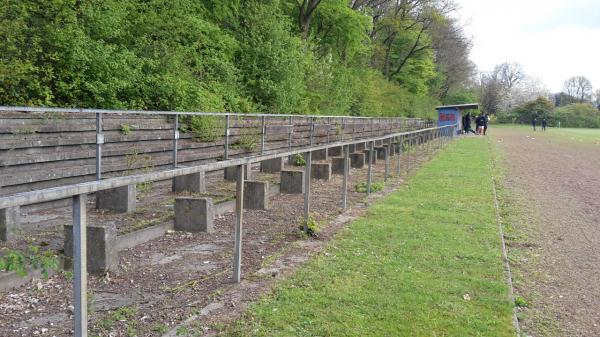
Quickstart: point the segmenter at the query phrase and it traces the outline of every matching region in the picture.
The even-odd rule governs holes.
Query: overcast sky
[[[571,76],[582,75],[590,79],[595,89],[600,88],[600,0],[455,0],[461,7],[458,14],[466,25],[466,33],[472,37],[474,45],[471,54],[471,58],[481,71],[491,71],[496,64],[515,61],[521,63],[528,74],[539,77],[550,91],[555,92],[562,90],[563,82]]]

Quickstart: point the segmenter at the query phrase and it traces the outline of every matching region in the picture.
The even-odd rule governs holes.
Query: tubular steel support
[[[96,156],[95,160],[96,168],[95,166],[96,172],[96,180],[102,180],[102,145],[104,142],[104,136],[102,132],[103,126],[102,117],[102,113],[96,113]]]
[[[344,167],[342,190],[342,209],[346,209],[347,207],[347,190],[349,171],[349,146],[347,145],[342,147],[342,149],[344,157]]]
[[[236,211],[234,241],[234,250],[233,273],[234,282],[239,283],[241,280],[242,234],[243,226],[243,210],[244,180],[246,165],[237,165],[236,194]]]
[[[403,136],[399,136],[398,139],[398,143],[397,148],[398,146],[397,157],[397,164],[396,173],[399,177],[401,174],[401,158],[403,151],[403,143],[404,138]]]
[[[178,150],[179,130],[179,120],[178,115],[175,115],[174,125],[173,134],[173,167],[176,168],[178,167]]]
[[[86,226],[87,228],[86,209],[86,204],[87,196],[84,194],[72,197],[73,242],[73,267],[74,271],[73,284],[73,289],[74,299],[73,303],[74,309],[74,331],[76,337],[87,337],[87,241]]]
[[[369,153],[368,168],[367,187],[367,194],[368,196],[371,192],[372,174],[372,166],[374,147],[374,141],[371,141],[369,145],[370,150]]]
[[[291,151],[292,149],[292,144],[293,126],[293,118],[291,115],[289,118],[289,122],[288,139],[288,151]],[[292,156],[289,156],[288,158],[288,162],[291,162]]]
[[[391,137],[387,142],[387,151],[385,151],[385,159],[384,157],[385,162],[384,165],[385,163],[384,181],[386,181],[387,182],[389,174],[389,167],[391,148]]]
[[[310,145],[312,146],[314,142],[314,129],[315,131],[314,117],[311,117],[310,132]]]
[[[260,153],[263,154],[264,154],[265,149],[265,145],[266,127],[266,123],[265,116],[262,116],[261,119],[261,149]]]
[[[224,138],[225,136],[224,153],[224,158],[226,161],[229,157],[229,143],[230,123],[230,116],[228,113],[226,116],[225,131],[225,133]]]
[[[310,189],[311,175],[312,155],[311,151],[305,152],[305,176],[304,187],[305,191],[304,198],[304,218],[303,216],[304,224],[304,232],[308,234],[308,223],[310,219]]]

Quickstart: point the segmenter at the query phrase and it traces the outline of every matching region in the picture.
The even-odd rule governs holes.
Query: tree
[[[591,101],[592,93],[592,85],[589,79],[583,76],[576,76],[572,77],[565,81],[564,86],[564,90],[567,95],[574,98],[576,102],[583,103]]]
[[[523,81],[526,77],[523,67],[518,63],[512,62],[510,63],[503,63],[495,67],[493,72],[493,76],[496,77],[500,84],[502,85],[505,92],[509,92],[517,85]]]
[[[302,2],[298,1],[298,7],[299,13],[298,20],[299,28],[301,32],[303,39],[307,39],[309,34],[311,22],[315,11],[317,7],[321,2],[321,0],[302,0]]]
[[[432,46],[435,51],[435,58],[437,69],[443,76],[443,80],[438,95],[440,99],[444,100],[449,92],[453,92],[460,91],[465,88],[471,87],[473,83],[472,79],[475,71],[475,65],[469,58],[469,53],[471,49],[471,42],[465,35],[462,28],[454,18],[443,18],[434,23],[430,30],[432,39]]]

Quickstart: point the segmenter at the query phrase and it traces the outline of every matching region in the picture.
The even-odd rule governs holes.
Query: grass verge
[[[458,140],[413,176],[400,190],[379,201],[370,208],[366,216],[350,224],[329,243],[324,253],[314,258],[288,279],[281,282],[273,294],[264,298],[249,309],[242,319],[226,329],[224,336],[514,336],[512,321],[512,304],[508,297],[502,266],[501,245],[497,230],[486,140],[479,138]]]

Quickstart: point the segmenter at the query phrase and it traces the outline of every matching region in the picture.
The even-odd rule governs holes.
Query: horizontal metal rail
[[[245,113],[225,112],[212,112],[176,111],[142,110],[117,110],[95,109],[73,108],[28,107],[24,106],[0,106],[0,112],[20,112],[43,113],[78,113],[101,114],[129,114],[152,115],[183,115],[206,116],[221,116],[258,117],[289,117],[312,118],[338,118],[361,119],[374,119],[375,117],[357,116],[331,115],[318,115],[286,114]],[[383,117],[388,120],[423,120],[418,118],[396,117]],[[382,117],[376,117],[381,119]]]
[[[342,141],[321,145],[305,147],[294,150],[233,159],[190,167],[172,169],[123,177],[119,177],[45,189],[26,192],[5,196],[0,198],[0,209],[34,204],[63,199],[75,196],[129,185],[155,181],[165,180],[179,176],[202,172],[214,171],[236,166],[260,162],[266,160],[282,157],[286,157],[311,151],[316,151],[334,147],[343,146],[367,142],[371,142],[409,135],[415,135],[435,130],[451,129],[455,126],[443,126],[411,131],[402,132],[358,140]]]

